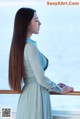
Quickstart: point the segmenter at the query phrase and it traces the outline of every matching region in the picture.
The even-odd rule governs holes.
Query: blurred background
[[[42,24],[40,29],[40,33],[37,35],[33,35],[32,38],[33,40],[37,41],[38,47],[43,54],[49,59],[49,67],[46,72],[45,71],[47,77],[48,77],[53,81],[57,83],[62,82],[66,84],[74,87],[75,91],[80,91],[80,11],[80,5],[64,6],[48,6],[44,0],[34,0],[34,2],[30,0],[4,0],[0,1],[0,90],[5,89],[10,89],[8,83],[8,70],[9,54],[13,31],[14,19],[16,13],[19,8],[24,7],[29,7],[35,9]],[[54,110],[75,110],[80,111],[80,96],[61,96],[52,95],[50,96],[51,100],[52,108]],[[0,108],[5,107],[11,107],[13,111],[17,112],[16,111],[19,96],[18,94],[12,95],[14,94],[0,94]]]

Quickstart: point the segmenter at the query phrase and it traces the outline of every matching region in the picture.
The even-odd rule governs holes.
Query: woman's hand
[[[60,94],[66,94],[70,92],[73,92],[74,90],[74,88],[66,85],[64,86],[63,86],[61,91]]]
[[[74,90],[74,88],[66,85],[62,83],[58,83],[60,84],[56,84],[62,88],[62,89],[60,93],[61,94],[66,94],[70,92],[73,92]]]
[[[57,84],[59,86],[62,88],[62,87],[67,86],[65,84],[61,83]]]

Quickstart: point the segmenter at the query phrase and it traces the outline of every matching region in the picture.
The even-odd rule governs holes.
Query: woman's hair
[[[12,42],[10,51],[9,62],[9,84],[11,89],[16,90],[21,90],[21,81],[23,77],[23,70],[24,62],[23,64],[24,58],[24,49],[26,41],[28,29],[28,25],[30,24],[32,18],[33,18],[35,10],[30,8],[20,8],[17,12],[15,18],[14,24],[14,28]]]

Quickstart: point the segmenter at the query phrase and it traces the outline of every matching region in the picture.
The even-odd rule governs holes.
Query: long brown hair
[[[30,8],[20,8],[17,12],[15,18],[14,24],[14,28],[12,42],[10,51],[9,62],[9,84],[11,89],[16,90],[21,90],[21,81],[23,77],[23,68],[24,62],[23,64],[24,58],[24,49],[27,35],[28,25],[29,25],[32,18],[33,18],[34,12],[36,12],[36,11]]]

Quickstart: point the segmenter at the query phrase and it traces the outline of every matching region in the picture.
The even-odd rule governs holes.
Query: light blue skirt
[[[19,98],[17,109],[16,119],[52,119],[51,106],[50,100],[50,96],[49,91],[45,88],[43,87],[39,84],[38,83],[34,77],[27,79],[25,79],[25,84],[22,90],[22,93]]]

